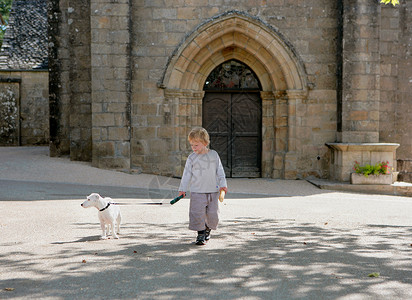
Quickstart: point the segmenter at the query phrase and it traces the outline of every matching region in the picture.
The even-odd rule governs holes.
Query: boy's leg
[[[210,238],[211,230],[206,224],[205,237],[205,239],[207,242]]]
[[[189,212],[189,229],[192,230],[197,231],[201,231],[205,230],[206,213],[207,201],[208,203],[206,194],[198,193],[191,193],[190,205]]]
[[[209,229],[211,229],[216,230],[219,222],[219,204],[218,199],[219,193],[211,193],[206,195],[208,195],[208,201],[206,209],[206,224]]]
[[[198,236],[197,234],[196,242],[194,242],[198,245],[205,245],[207,241],[206,239],[206,235],[205,230],[201,231],[198,231]]]

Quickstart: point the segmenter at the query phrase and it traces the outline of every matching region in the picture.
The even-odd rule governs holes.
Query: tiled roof
[[[10,14],[9,20],[9,24],[6,30],[0,54],[0,69],[22,69],[26,70],[37,69],[48,69],[48,63],[47,27],[47,0],[14,0]]]

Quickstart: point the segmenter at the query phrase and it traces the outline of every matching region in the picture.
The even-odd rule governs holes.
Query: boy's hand
[[[223,190],[224,190],[226,194],[228,191],[227,187],[222,187],[221,186],[220,191]]]
[[[178,196],[184,195],[183,196],[184,198],[186,195],[186,193],[182,191],[179,191],[179,195]]]
[[[221,189],[220,187],[219,201],[222,202],[224,201],[225,194],[227,193],[227,189],[226,187],[222,187]]]

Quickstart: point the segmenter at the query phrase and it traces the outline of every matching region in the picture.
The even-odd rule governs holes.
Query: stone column
[[[298,156],[296,146],[297,143],[296,138],[297,117],[296,114],[297,106],[300,105],[307,96],[307,92],[300,90],[286,90],[288,101],[288,116],[287,123],[288,127],[287,150],[285,157],[284,179],[297,179],[297,171],[298,167],[297,162]]]
[[[202,126],[202,102],[204,95],[204,91],[199,91],[177,90],[165,89],[165,102],[169,103],[170,114],[172,115],[172,121],[170,125],[175,129],[173,131],[174,135],[172,141],[172,149],[169,160],[173,165],[172,170],[173,176],[181,177],[187,156],[190,152],[190,148],[188,146],[187,136],[192,128],[198,126]]]
[[[91,45],[92,67],[92,117],[93,165],[102,168],[130,169],[130,116],[131,86],[131,62],[130,49],[131,21],[130,17],[131,3],[127,0],[118,1],[104,0],[91,0]]]
[[[91,68],[90,45],[90,0],[85,0],[81,1],[75,0],[69,0],[67,10],[68,42],[69,40],[68,54],[70,58],[68,62],[69,74],[69,83],[64,84],[68,84],[70,101],[69,111],[70,149],[70,160],[92,161],[92,126],[91,103]]]
[[[275,104],[275,97],[273,92],[264,92],[263,90],[260,94],[262,101],[262,177],[272,177],[274,165],[273,165],[275,150],[275,125],[274,118],[275,112],[274,108]]]
[[[380,21],[380,5],[378,1],[362,0],[343,0],[343,40],[342,89],[341,121],[342,127],[340,132],[338,132],[338,141],[345,143],[374,143],[379,142],[379,108],[380,92],[379,94],[380,80],[379,33]]]
[[[69,80],[69,61],[68,48],[69,44],[68,37],[69,35],[67,21],[67,16],[68,0],[50,0],[48,3],[48,29],[49,47],[48,51],[49,63],[49,115],[50,137],[50,156],[70,155],[69,124],[69,114],[68,109],[70,100],[68,88],[67,84]]]
[[[287,151],[288,139],[288,101],[287,96],[285,91],[278,91],[274,93],[274,115],[273,119],[274,127],[274,152],[273,165],[272,178],[279,178],[283,179],[285,170],[285,155]]]
[[[70,155],[70,159],[77,160],[90,161],[92,149],[91,140],[91,70],[90,47],[90,0],[50,0],[48,6],[49,62],[49,96],[50,118],[50,156]]]
[[[169,125],[172,129],[171,144],[170,155],[173,166],[171,169],[173,176],[180,177],[182,170],[182,149],[180,149],[180,138],[185,132],[185,128],[182,128],[178,125],[180,124],[179,108],[180,97],[182,96],[182,92],[176,90],[172,90],[168,89],[164,91],[165,97],[165,103],[167,103],[167,108],[170,121]]]
[[[375,164],[382,161],[388,161],[393,168],[396,161],[396,149],[400,144],[389,144],[379,143],[380,139],[379,133],[380,91],[381,87],[380,82],[380,35],[381,5],[378,1],[360,0],[343,0],[342,21],[342,90],[339,111],[341,128],[338,128],[338,143],[327,143],[332,151],[332,158],[330,172],[330,178],[334,180],[345,181],[349,180],[355,160],[362,164]]]

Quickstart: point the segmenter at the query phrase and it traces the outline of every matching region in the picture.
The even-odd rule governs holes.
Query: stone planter
[[[378,175],[370,175],[367,177],[362,174],[355,173],[351,173],[351,181],[350,179],[351,184],[366,185],[389,185],[393,183],[392,174]]]

